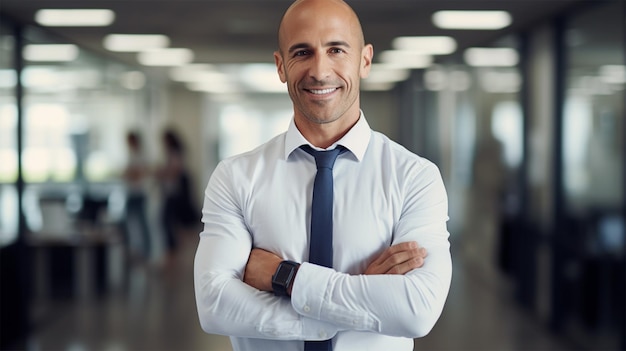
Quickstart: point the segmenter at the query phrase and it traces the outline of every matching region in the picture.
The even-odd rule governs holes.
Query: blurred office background
[[[0,342],[1,350],[231,350],[227,337],[204,334],[199,327],[193,293],[192,267],[204,187],[218,160],[252,148],[286,129],[292,114],[291,103],[273,65],[276,27],[290,0],[256,1],[51,1],[3,0],[0,4]],[[543,1],[364,1],[349,1],[361,17],[366,36],[377,52],[371,77],[363,82],[362,107],[372,127],[439,165],[448,189],[454,276],[449,299],[441,319],[429,336],[415,341],[415,350],[626,350],[625,301],[625,170],[626,1]],[[164,175],[172,164],[184,170],[192,216],[174,226],[177,247],[171,248],[163,211],[173,187]],[[468,29],[446,27],[444,10],[497,10],[492,28]],[[75,25],[58,23],[59,14],[45,9],[101,9],[98,28],[81,12]],[[162,139],[167,130],[177,135],[184,151],[169,155]],[[127,147],[127,134],[136,131],[145,154],[134,158]],[[135,160],[145,176],[138,186],[132,184],[127,165]],[[150,34],[147,42],[129,44],[112,34]],[[146,214],[149,237],[142,237],[141,217],[130,216],[133,207]],[[144,197],[143,208],[125,200],[139,191]],[[413,45],[414,36],[431,37]],[[170,62],[155,62],[152,53]]]

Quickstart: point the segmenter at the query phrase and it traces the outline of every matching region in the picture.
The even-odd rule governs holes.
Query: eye
[[[336,54],[344,53],[345,51],[343,49],[339,48],[332,48],[328,51],[331,53]]]
[[[310,52],[306,50],[298,50],[300,51],[296,51],[293,55],[294,57],[298,57],[305,56],[309,55]]]

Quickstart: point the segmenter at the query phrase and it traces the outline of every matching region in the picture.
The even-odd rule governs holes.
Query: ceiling
[[[33,24],[35,11],[44,8],[103,8],[112,10],[117,14],[113,25],[98,28],[52,27],[50,31],[71,42],[130,64],[137,64],[136,54],[107,52],[102,46],[104,35],[111,33],[138,34],[166,34],[172,39],[170,46],[193,49],[196,63],[246,63],[273,62],[272,53],[275,49],[277,25],[284,11],[292,0],[116,0],[112,1],[98,0],[1,0],[0,12],[20,22]],[[458,52],[467,47],[487,45],[507,33],[530,27],[581,2],[581,0],[481,0],[355,0],[348,1],[360,17],[367,41],[373,44],[376,53],[389,48],[393,37],[412,35],[449,35],[457,40]],[[435,11],[444,9],[493,9],[510,11],[513,19],[512,26],[498,31],[466,31],[437,29],[431,22],[431,16]]]

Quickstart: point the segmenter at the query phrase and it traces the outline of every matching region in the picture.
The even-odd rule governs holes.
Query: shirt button
[[[310,307],[307,305],[306,304],[303,308],[304,312],[310,312]]]
[[[319,337],[323,339],[327,339],[327,333],[324,331],[320,331],[319,333]]]

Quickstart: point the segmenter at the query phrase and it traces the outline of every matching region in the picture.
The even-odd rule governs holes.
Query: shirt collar
[[[334,149],[337,145],[341,145],[346,148],[360,161],[362,160],[370,140],[371,134],[371,130],[362,111],[361,110],[359,119],[355,125],[339,140],[327,149]],[[291,153],[302,145],[309,145],[315,149],[320,149],[315,147],[309,142],[304,137],[296,127],[294,119],[292,118],[285,137],[285,159],[287,159]]]

